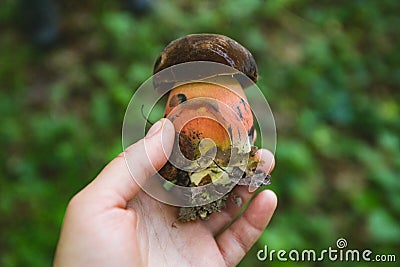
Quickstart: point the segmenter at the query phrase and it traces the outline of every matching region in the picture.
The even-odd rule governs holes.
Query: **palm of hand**
[[[148,266],[157,266],[161,265],[170,266],[232,266],[237,264],[258,238],[271,217],[276,205],[275,195],[270,191],[262,191],[251,203],[248,209],[228,228],[224,229],[240,211],[241,207],[228,200],[226,208],[220,213],[212,214],[209,220],[205,221],[198,220],[194,222],[172,224],[176,223],[177,208],[160,203],[142,192],[132,201],[128,205],[128,209],[132,209],[136,215],[134,220],[137,237],[141,250],[138,257],[142,259],[144,264]],[[245,186],[239,186],[234,189],[234,194],[246,202],[252,197]]]
[[[142,258],[145,266],[160,266],[164,265],[169,266],[207,266],[224,266],[224,258],[219,248],[212,231],[208,225],[202,221],[197,220],[196,222],[173,224],[176,220],[177,208],[166,205],[157,201],[141,192],[137,198],[130,202],[130,206],[137,214],[135,221],[137,233],[137,242],[142,243],[139,258]]]

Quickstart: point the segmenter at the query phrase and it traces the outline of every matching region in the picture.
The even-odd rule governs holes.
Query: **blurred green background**
[[[317,1],[286,0],[268,1],[249,0],[245,1],[154,1],[152,12],[143,16],[132,15],[116,1],[60,1],[60,43],[51,49],[35,47],[21,29],[21,9],[15,1],[4,0],[0,11],[1,26],[0,45],[0,137],[1,153],[0,176],[0,266],[47,266],[51,264],[64,212],[69,199],[94,177],[104,165],[121,151],[121,130],[124,112],[135,89],[151,75],[154,62],[164,46],[174,39],[190,33],[218,33],[230,36],[246,46],[253,54],[258,62],[260,77],[258,84],[265,94],[275,115],[278,137],[272,188],[279,196],[279,204],[274,217],[258,242],[243,260],[239,266],[289,266],[284,262],[259,262],[255,254],[266,245],[271,249],[326,249],[330,246],[336,249],[336,239],[346,238],[350,249],[371,249],[374,253],[395,254],[400,262],[400,48],[399,44],[400,2],[395,0]],[[367,266],[371,264],[340,262],[340,266]],[[305,263],[300,266],[324,266],[330,263]]]

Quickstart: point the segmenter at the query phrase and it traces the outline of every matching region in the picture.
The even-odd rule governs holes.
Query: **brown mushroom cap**
[[[199,61],[208,61],[220,63],[227,65],[236,69],[248,76],[252,81],[257,82],[257,65],[251,53],[247,49],[237,42],[230,38],[222,35],[214,34],[191,34],[173,41],[162,51],[154,66],[154,74],[171,66],[186,62]]]

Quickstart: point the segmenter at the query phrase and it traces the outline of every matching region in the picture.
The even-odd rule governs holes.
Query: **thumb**
[[[108,164],[94,181],[88,187],[95,192],[104,191],[111,191],[111,196],[115,196],[118,201],[123,200],[123,206],[139,192],[140,188],[139,184],[143,184],[145,180],[155,174],[167,161],[173,147],[175,133],[173,124],[167,119],[162,119],[151,127],[144,139],[142,139],[129,147],[122,153]]]

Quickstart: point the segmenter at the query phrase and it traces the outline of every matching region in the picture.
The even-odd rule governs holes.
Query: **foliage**
[[[121,151],[121,127],[125,109],[135,89],[151,75],[154,62],[162,48],[173,39],[190,33],[211,32],[224,34],[237,40],[252,51],[259,65],[260,77],[259,86],[264,92],[274,113],[278,132],[278,142],[272,188],[279,196],[279,206],[273,219],[255,246],[242,262],[240,266],[282,266],[285,262],[259,262],[255,254],[266,245],[271,249],[325,249],[336,246],[336,240],[341,237],[346,238],[350,248],[371,249],[374,253],[397,254],[400,243],[400,95],[398,91],[400,85],[399,2],[394,0],[320,1],[289,0],[269,1],[252,1],[178,1],[155,1],[152,14],[137,18],[111,1],[95,2],[90,0],[83,6],[77,1],[62,5],[62,43],[52,50],[41,50],[33,46],[17,28],[19,9],[13,1],[5,1],[0,12],[0,18],[5,22],[0,40],[0,112],[1,116],[0,143],[2,148],[0,170],[0,266],[43,266],[51,264],[64,212],[69,199],[95,176],[104,165]],[[305,261],[302,266],[315,266]]]

